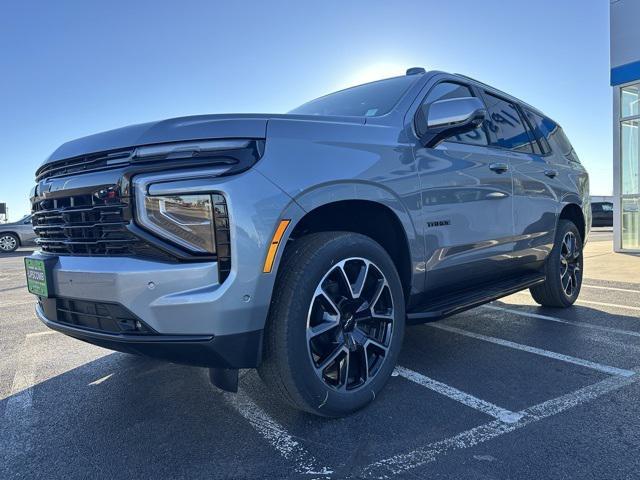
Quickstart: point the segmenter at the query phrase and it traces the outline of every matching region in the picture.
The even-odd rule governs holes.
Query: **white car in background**
[[[35,235],[30,214],[18,221],[12,223],[0,224],[0,254],[12,252],[21,246],[34,245],[35,243]]]

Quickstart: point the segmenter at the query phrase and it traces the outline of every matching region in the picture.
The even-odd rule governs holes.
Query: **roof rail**
[[[454,73],[454,75],[462,77],[475,82],[482,85],[492,89],[495,90],[499,90],[494,87],[491,86],[484,82],[478,80],[474,78],[467,75],[462,74],[458,73]]]
[[[422,74],[426,73],[426,70],[422,67],[413,67],[406,70],[406,75],[411,75]]]

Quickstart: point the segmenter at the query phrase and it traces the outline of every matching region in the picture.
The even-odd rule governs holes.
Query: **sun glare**
[[[396,76],[404,75],[407,68],[411,66],[401,65],[397,63],[377,63],[364,66],[352,75],[347,77],[341,87],[345,88],[373,81]]]

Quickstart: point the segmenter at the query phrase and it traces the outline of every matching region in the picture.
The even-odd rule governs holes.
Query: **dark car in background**
[[[591,202],[592,222],[592,227],[613,227],[613,203],[609,202]]]

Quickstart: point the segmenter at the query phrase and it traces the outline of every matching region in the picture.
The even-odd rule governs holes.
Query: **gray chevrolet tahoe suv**
[[[264,382],[292,406],[319,415],[340,417],[371,402],[393,372],[407,324],[432,321],[528,288],[538,304],[564,308],[574,304],[581,287],[584,244],[590,224],[588,176],[559,125],[538,110],[494,88],[464,76],[413,68],[404,76],[369,83],[321,97],[283,115],[202,115],[135,125],[71,141],[58,148],[36,172],[37,186],[32,190],[33,221],[41,251],[25,259],[29,289],[38,296],[36,314],[48,326],[75,338],[108,348],[209,368],[212,383],[230,391],[237,388],[238,368],[257,368]]]

